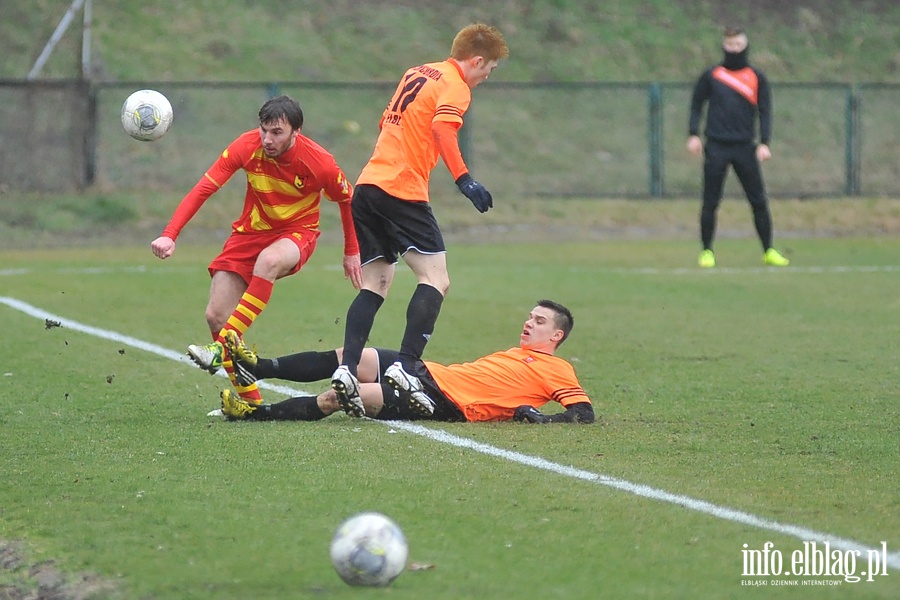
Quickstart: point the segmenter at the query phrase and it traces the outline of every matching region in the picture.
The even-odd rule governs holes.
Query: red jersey
[[[429,175],[437,164],[439,155],[432,131],[432,123],[441,121],[460,126],[471,101],[471,92],[457,63],[449,59],[442,62],[426,64],[407,69],[383,115],[380,124],[381,129],[372,156],[358,178],[357,184],[373,184],[396,198],[414,201],[429,201]]]
[[[322,195],[340,205],[345,239],[345,254],[350,255],[359,253],[350,213],[351,185],[331,154],[311,139],[298,133],[291,148],[276,158],[265,156],[258,128],[244,133],[229,145],[182,201],[162,234],[175,240],[182,229],[210,196],[221,188],[241,168],[248,177],[243,212],[232,224],[232,232],[292,231],[300,229],[318,232],[320,221],[320,203]]]
[[[425,360],[426,367],[442,392],[459,407],[468,421],[491,421],[508,420],[512,418],[516,408],[522,405],[530,405],[538,408],[551,401],[559,402],[564,408],[579,402],[592,403],[580,384],[570,363],[559,357],[518,347],[494,353],[471,362],[446,366]]]

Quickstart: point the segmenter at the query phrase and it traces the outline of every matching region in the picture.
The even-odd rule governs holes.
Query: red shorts
[[[294,274],[307,262],[314,252],[320,231],[302,229],[288,232],[283,231],[273,232],[233,232],[224,244],[222,252],[210,263],[208,269],[211,277],[216,271],[227,271],[236,273],[244,279],[249,286],[255,264],[261,252],[274,243],[282,239],[289,239],[299,248],[301,257],[300,261],[284,276]]]

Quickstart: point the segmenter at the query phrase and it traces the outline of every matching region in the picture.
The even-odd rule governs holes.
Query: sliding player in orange
[[[182,201],[160,237],[151,242],[152,253],[163,260],[174,254],[176,239],[183,228],[207,200],[239,170],[246,171],[247,183],[243,212],[232,224],[232,232],[219,255],[210,263],[211,287],[205,316],[214,341],[208,345],[189,345],[188,353],[197,364],[212,373],[224,366],[241,398],[252,404],[260,404],[261,397],[255,382],[240,386],[234,379],[232,361],[223,347],[224,334],[230,330],[243,334],[269,303],[275,280],[298,272],[314,252],[319,235],[320,205],[322,196],[338,204],[344,233],[344,273],[358,290],[362,284],[359,252],[351,212],[352,187],[332,155],[312,140],[302,135],[303,114],[298,102],[286,96],[278,96],[267,101],[259,111],[259,128],[245,132],[229,145]]]
[[[367,416],[383,420],[411,420],[424,418],[443,421],[503,421],[511,419],[535,423],[567,422],[576,423],[592,423],[595,419],[592,403],[580,384],[570,363],[554,354],[573,328],[573,318],[568,308],[549,300],[541,300],[531,311],[523,326],[518,347],[488,355],[470,362],[445,366],[427,360],[421,364],[419,382],[434,402],[434,411],[423,415],[407,391],[394,389],[384,382],[386,366],[396,360],[397,351],[372,348],[364,349],[359,366],[359,390]],[[234,356],[237,378],[245,383],[264,378],[277,378],[306,382],[327,378],[343,354],[340,349],[326,352],[307,352],[271,359],[258,358],[235,333],[229,333],[226,342]],[[226,389],[221,393],[223,414],[232,419],[269,420],[317,420],[342,409],[333,389],[317,396],[302,396],[274,404],[250,405]],[[544,414],[539,409],[548,402],[558,402],[566,410],[553,414]]]
[[[343,408],[360,417],[366,412],[358,391],[357,369],[376,316],[390,288],[400,255],[417,278],[417,286],[407,306],[406,325],[396,362],[386,373],[387,381],[410,394],[425,413],[433,409],[432,402],[422,390],[413,367],[422,356],[436,324],[449,281],[443,237],[429,203],[429,177],[441,157],[461,191],[482,214],[492,207],[492,197],[482,184],[472,178],[460,152],[457,135],[471,100],[471,90],[487,79],[500,60],[508,57],[508,49],[501,32],[485,24],[475,24],[463,28],[455,37],[448,60],[411,67],[406,71],[382,116],[379,134],[372,156],[358,178],[353,200],[353,216],[361,250],[363,286],[348,310],[345,325],[344,349],[340,366],[332,374],[332,385]]]

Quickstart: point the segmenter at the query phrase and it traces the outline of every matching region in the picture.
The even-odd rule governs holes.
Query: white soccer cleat
[[[220,342],[215,341],[205,345],[189,345],[187,353],[194,362],[196,364],[203,369],[207,370],[210,374],[214,374],[222,367],[223,361],[224,348]]]
[[[408,401],[411,408],[422,415],[429,416],[434,415],[435,403],[424,391],[419,379],[407,373],[403,368],[400,362],[395,362],[387,368],[384,375],[385,381],[394,389],[408,395]]]
[[[338,402],[343,410],[349,415],[355,417],[360,418],[365,416],[365,408],[359,393],[359,383],[356,377],[354,377],[346,366],[342,365],[334,372],[332,379],[332,389],[336,392]]]

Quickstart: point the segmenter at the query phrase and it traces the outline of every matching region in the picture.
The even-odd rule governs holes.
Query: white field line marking
[[[8,297],[0,296],[0,304],[4,304],[28,315],[43,320],[48,319],[59,322],[62,327],[121,344],[179,362],[186,363],[193,368],[197,368],[187,355],[133,337],[83,324],[48,312],[21,301]],[[262,380],[258,385],[265,389],[269,389],[286,395],[293,396],[299,393],[308,393],[289,387],[271,384]],[[218,374],[227,377],[224,371],[220,370]]]
[[[28,268],[0,269],[0,276],[7,276],[28,275],[36,273],[53,273],[68,274],[89,275],[119,273],[163,273],[186,272],[194,272],[205,271],[205,268],[197,269],[189,267],[148,267],[141,265],[130,267],[82,267],[78,268],[70,267],[45,270],[35,270]]]
[[[690,268],[684,267],[680,268],[662,269],[649,267],[645,268],[591,268],[571,267],[570,271],[583,271],[600,273],[634,275],[695,275],[710,276],[721,275],[775,273],[784,274],[818,274],[861,273],[900,272],[900,266],[891,265],[873,266],[860,266],[830,266],[824,267],[816,266],[794,267],[746,267],[740,268],[718,267],[710,269]]]
[[[778,522],[687,496],[672,493],[645,485],[632,482],[559,464],[537,457],[502,449],[413,423],[400,421],[376,421],[431,440],[462,448],[556,474],[606,486],[644,498],[673,504],[731,522],[747,525],[796,538],[802,541],[829,541],[831,548],[843,551],[858,551],[863,558],[870,552],[877,553],[882,549],[868,546],[862,543],[802,527]],[[58,322],[66,328],[149,352],[162,357],[193,365],[187,357],[180,353],[132,337],[86,325],[48,312],[13,298],[0,296],[0,303],[38,319],[50,319]],[[307,393],[290,387],[270,385],[266,382],[259,382],[259,386],[288,395]],[[893,569],[900,570],[900,552],[888,553],[886,564]]]
[[[699,275],[706,276],[740,274],[780,273],[787,274],[818,274],[900,272],[900,265],[879,265],[875,266],[857,265],[855,266],[826,266],[746,267],[739,268],[721,267],[710,269],[702,269],[698,267],[684,267],[663,269],[652,267],[619,268],[609,267],[570,267],[569,272],[582,272],[633,275]],[[84,275],[118,273],[152,273],[194,272],[198,269],[186,267],[156,267],[137,266],[131,267],[64,268],[46,271],[65,274],[80,274]],[[36,272],[28,268],[16,268],[14,269],[0,269],[0,276],[13,276],[28,275]],[[336,263],[316,267],[328,271],[339,271],[344,268]],[[398,265],[401,270],[405,269],[405,262]]]
[[[670,503],[732,522],[743,524],[794,537],[804,541],[828,541],[831,547],[843,551],[859,551],[864,558],[869,550],[878,554],[880,549],[872,548],[858,542],[798,526],[778,522],[690,497],[672,493],[648,486],[551,462],[541,458],[506,450],[408,422],[390,421],[393,427],[443,443],[471,450],[549,472],[603,485],[649,499]],[[888,553],[887,564],[894,569],[900,569],[900,552]]]

